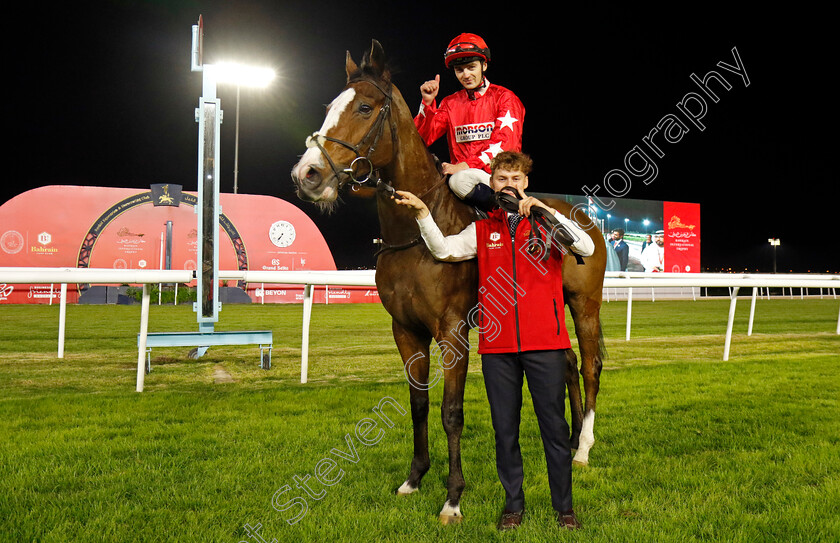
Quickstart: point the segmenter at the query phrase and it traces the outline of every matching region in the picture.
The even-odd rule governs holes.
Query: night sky
[[[622,167],[624,158],[688,92],[699,91],[689,77],[717,70],[733,85],[729,91],[719,89],[719,103],[708,102],[703,131],[691,126],[680,142],[664,147],[665,157],[657,160],[658,174],[649,185],[635,179],[626,198],[698,202],[702,212],[702,268],[772,271],[771,237],[779,237],[778,270],[840,272],[839,251],[834,248],[838,178],[834,164],[838,124],[836,83],[836,33],[828,13],[799,1],[786,8],[794,13],[779,13],[764,3],[752,9],[705,2],[685,7],[639,7],[626,4],[568,8],[562,3],[505,2],[501,11],[474,2],[416,3],[377,0],[336,2],[300,1],[127,1],[79,2],[48,9],[36,4],[9,18],[24,37],[4,37],[11,75],[6,77],[6,128],[13,136],[0,203],[32,187],[55,184],[146,188],[153,183],[171,182],[196,191],[198,129],[193,117],[201,91],[201,74],[190,71],[191,28],[203,14],[205,25],[205,63],[232,60],[274,67],[280,76],[268,90],[242,89],[240,111],[239,192],[287,198],[313,218],[330,246],[339,269],[371,266],[378,227],[373,200],[350,197],[329,217],[296,198],[289,172],[303,150],[305,137],[322,125],[324,108],[343,88],[345,51],[358,60],[373,38],[381,41],[395,71],[394,81],[416,112],[421,82],[442,74],[442,97],[458,89],[456,80],[443,69],[442,53],[450,39],[462,31],[482,34],[493,52],[487,78],[516,92],[526,105],[524,148],[536,161],[529,188],[538,192],[582,194],[581,187],[601,184],[607,171]],[[233,192],[235,88],[218,88],[225,116],[221,145],[222,191]],[[719,60],[732,65],[735,46],[751,83],[717,66]],[[435,145],[432,150],[447,161],[446,146]]]

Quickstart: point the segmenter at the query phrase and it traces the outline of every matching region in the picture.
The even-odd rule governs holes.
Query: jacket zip
[[[517,352],[522,352],[521,346],[520,329],[519,323],[518,304],[517,290],[516,285],[518,285],[517,281],[516,266],[516,258],[515,233],[511,238],[512,262],[513,281],[514,283],[513,289],[515,320],[515,325],[517,345]],[[518,224],[517,229],[518,231]]]

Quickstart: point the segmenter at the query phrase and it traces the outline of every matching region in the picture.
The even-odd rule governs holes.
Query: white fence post
[[[757,293],[758,287],[753,287],[752,291],[752,295],[748,327],[748,331],[747,335],[750,336],[752,335],[754,319],[755,310]]]
[[[632,308],[632,287],[627,287],[627,302],[626,325],[626,341],[630,341],[631,330]]]
[[[313,300],[313,284],[306,284],[304,288],[303,313],[302,339],[301,358],[301,383],[307,383],[308,377],[308,360],[309,332]]]
[[[138,354],[137,373],[136,392],[143,392],[146,366],[145,363],[148,326],[150,299],[149,284],[143,284],[142,290],[141,317],[140,331],[138,341]]]
[[[58,344],[58,358],[60,359],[64,357],[65,336],[66,324],[66,302],[67,284],[62,282],[60,292],[60,312],[59,321]]]
[[[732,288],[729,315],[727,325],[725,342],[723,360],[728,362],[730,349],[732,332],[738,293],[740,287],[736,286]]]

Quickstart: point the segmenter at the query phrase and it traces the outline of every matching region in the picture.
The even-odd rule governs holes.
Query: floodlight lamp
[[[265,68],[249,66],[236,63],[220,63],[215,66],[217,81],[223,83],[232,83],[240,86],[253,87],[267,87],[276,76],[275,71],[269,68]]]

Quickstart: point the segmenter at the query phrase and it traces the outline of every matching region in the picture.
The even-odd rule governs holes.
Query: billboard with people
[[[593,199],[582,196],[551,194],[540,194],[539,196],[561,199],[572,203],[579,212],[588,215],[602,231],[608,248],[608,258],[607,271],[697,273],[701,271],[700,234],[700,204],[694,203],[631,199],[610,199],[610,209],[601,209]]]

